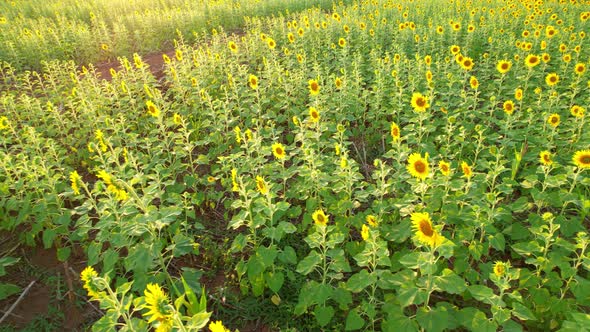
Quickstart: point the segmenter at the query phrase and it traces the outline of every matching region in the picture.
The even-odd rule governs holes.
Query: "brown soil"
[[[165,54],[172,59],[175,55],[175,49],[149,54],[142,57],[142,61],[148,65],[151,72],[158,80],[164,76],[164,70],[163,72],[164,64],[163,55]],[[122,69],[121,64],[117,61],[112,61],[108,62],[103,62],[95,64],[94,66],[100,78],[110,81],[112,80],[112,76],[109,70],[112,68],[118,71]]]
[[[41,319],[52,320],[52,327],[60,323],[63,331],[79,331],[82,325],[86,323],[91,319],[96,319],[96,314],[88,304],[84,304],[76,295],[74,291],[80,289],[77,273],[85,266],[80,250],[74,250],[68,266],[68,275],[63,262],[57,261],[56,249],[45,249],[38,248],[22,248],[21,253],[15,252],[11,257],[21,257],[20,262],[7,269],[7,275],[0,278],[0,282],[16,284],[24,290],[31,281],[36,281],[28,292],[3,323],[3,325],[10,326],[16,330],[22,329],[30,325],[33,321]],[[15,302],[21,294],[20,292],[0,302],[0,314],[3,315]],[[69,290],[67,278],[71,281],[73,290]],[[51,316],[57,313],[63,314],[63,320],[59,317]]]

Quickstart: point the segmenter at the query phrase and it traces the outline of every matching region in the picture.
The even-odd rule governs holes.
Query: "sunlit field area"
[[[9,308],[31,296],[25,289],[31,279],[41,280],[28,256],[37,250],[46,250],[59,267],[56,297],[87,313],[79,330],[114,331],[585,331],[590,325],[590,72],[590,1],[428,0],[320,2],[244,0],[190,1],[63,1],[38,7],[35,1],[5,1],[0,4],[0,223],[2,237],[0,263],[0,313],[9,332],[19,320]]]

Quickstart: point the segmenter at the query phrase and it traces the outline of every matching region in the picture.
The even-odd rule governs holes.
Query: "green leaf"
[[[464,279],[460,277],[451,270],[449,269],[444,269],[441,276],[437,276],[434,280],[436,287],[445,292],[452,294],[460,294],[464,292],[466,288],[466,283]]]
[[[42,240],[45,250],[46,249],[52,248],[54,240],[56,238],[57,234],[55,229],[46,229],[43,231]]]
[[[268,271],[265,276],[268,286],[273,292],[277,293],[281,288],[284,282],[284,275],[282,272],[278,272],[272,273],[274,272]]]
[[[346,289],[347,289],[354,293],[358,293],[364,289],[377,281],[377,277],[373,274],[369,274],[368,270],[363,270],[351,276],[346,283]]]
[[[513,312],[514,316],[515,316],[522,320],[536,320],[536,318],[532,312],[526,307],[520,303],[516,302],[513,302],[512,307],[513,305]]]
[[[398,297],[399,302],[402,307],[406,307],[412,305],[417,305],[422,303],[426,300],[427,294],[425,290],[415,287],[400,290]]]
[[[2,257],[4,258],[0,258],[0,276],[4,276],[6,274],[5,267],[7,267],[12,265],[16,263],[20,260],[19,258],[9,257]]]
[[[356,309],[352,310],[351,310],[347,316],[345,326],[345,330],[348,331],[356,330],[360,329],[364,326],[365,322],[364,320],[359,314]]]
[[[64,247],[62,248],[58,248],[57,251],[57,257],[59,261],[63,262],[67,261],[70,256],[71,252],[71,248],[69,247]]]
[[[482,285],[471,285],[470,287],[469,285],[469,290],[473,297],[479,301],[490,304],[494,304],[493,303],[492,299],[497,296],[494,294],[492,289]]]
[[[9,297],[14,294],[18,293],[21,289],[19,286],[12,284],[6,284],[0,283],[0,300],[3,300]]]
[[[278,255],[278,258],[281,262],[289,264],[296,264],[297,262],[297,256],[295,250],[290,246],[285,246],[282,250]]]
[[[315,316],[319,326],[322,327],[327,325],[331,320],[334,314],[334,309],[330,306],[317,306],[314,311]]]
[[[313,271],[316,266],[322,261],[320,254],[315,251],[311,251],[308,255],[308,256],[301,260],[297,266],[296,271],[301,274],[306,275]]]
[[[493,235],[490,235],[489,238],[490,245],[494,248],[500,251],[504,251],[505,249],[505,239],[503,234],[498,232]]]
[[[448,319],[449,319],[447,310],[443,307],[437,307],[439,308],[429,310],[423,307],[418,309],[416,314],[416,318],[421,327],[430,332],[432,331],[437,332],[442,331],[448,327]]]
[[[269,248],[267,248],[263,246],[260,246],[256,251],[256,255],[260,258],[262,263],[264,267],[268,267],[272,266],[277,255],[277,249],[273,246]]]

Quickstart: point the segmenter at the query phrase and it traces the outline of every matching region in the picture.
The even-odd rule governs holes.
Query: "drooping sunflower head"
[[[320,90],[320,86],[317,80],[313,79],[308,81],[308,87],[311,95],[314,96],[318,95]]]
[[[555,73],[551,73],[547,75],[545,79],[547,85],[552,86],[556,85],[559,81],[559,76]]]
[[[532,68],[536,66],[540,63],[540,59],[538,55],[530,54],[525,58],[525,64],[528,68]]]
[[[427,245],[433,248],[437,247],[442,243],[444,239],[434,228],[429,213],[425,212],[413,212],[411,216],[412,227],[414,231],[414,236],[417,241],[422,244]]]
[[[539,155],[539,160],[542,165],[548,166],[552,164],[553,162],[551,153],[548,151],[541,151]]]
[[[367,215],[365,219],[368,225],[372,227],[377,227],[378,223],[377,218],[373,215]]]
[[[438,165],[439,167],[440,172],[445,176],[449,176],[451,172],[450,163],[449,163],[445,161],[441,160]]]
[[[428,97],[424,96],[419,92],[415,92],[412,96],[411,101],[411,105],[417,113],[418,112],[425,112],[427,108],[431,107],[430,106],[428,102]]]
[[[500,60],[497,65],[496,68],[501,74],[505,74],[506,73],[510,70],[512,66],[512,62],[505,60]]]
[[[256,185],[257,189],[261,194],[266,195],[268,192],[268,187],[263,177],[259,176],[256,176]]]
[[[560,115],[556,113],[554,113],[550,115],[549,116],[547,119],[547,123],[551,126],[555,128],[556,127],[560,124]]]
[[[98,274],[91,266],[87,266],[80,274],[80,279],[84,282],[83,287],[87,292],[89,297],[97,301],[104,292],[100,289],[95,281],[95,278],[98,278]]]
[[[81,178],[80,176],[76,170],[75,170],[71,172],[69,178],[70,178],[71,186],[72,189],[75,194],[78,195],[80,194],[79,185],[80,180],[81,182]]]
[[[284,159],[286,155],[286,152],[284,146],[280,143],[274,143],[272,146],[272,152],[276,159]]]
[[[309,109],[309,117],[311,121],[311,122],[315,123],[319,122],[320,118],[320,114],[318,110],[314,107],[312,105]]]
[[[409,158],[408,161],[407,169],[411,176],[415,177],[421,180],[425,180],[429,173],[429,165],[427,160],[428,154],[423,158],[420,153],[412,153]]]
[[[327,225],[329,216],[325,214],[323,210],[322,209],[318,209],[312,214],[312,218],[315,224],[319,226],[325,226]]]
[[[252,74],[250,74],[248,80],[249,86],[253,89],[255,90],[258,89],[258,77]]]
[[[145,307],[148,311],[143,316],[149,316],[148,323],[150,323],[156,320],[160,321],[165,321],[170,317],[172,313],[170,301],[167,295],[158,284],[149,283],[144,291]]]
[[[586,169],[590,168],[590,150],[580,150],[576,152],[575,153],[572,159],[572,160],[577,167],[581,169]]]
[[[370,232],[369,227],[365,224],[363,224],[361,228],[361,236],[364,241],[365,241],[369,238]]]
[[[390,128],[390,133],[393,141],[396,142],[400,139],[401,135],[399,126],[394,122],[392,122]]]
[[[473,174],[471,167],[467,162],[463,161],[462,161],[461,165],[461,169],[464,175],[464,177],[469,178],[470,178],[474,175]]]

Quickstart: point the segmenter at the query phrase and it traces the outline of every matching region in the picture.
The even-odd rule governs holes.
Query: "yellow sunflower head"
[[[433,228],[432,221],[428,213],[424,212],[413,212],[411,216],[412,227],[414,231],[414,236],[417,241],[422,244],[435,248],[441,245],[445,237],[442,236]]]
[[[429,173],[429,165],[427,160],[428,154],[423,157],[418,153],[414,153],[409,156],[408,162],[407,169],[411,176],[415,177],[421,180],[425,180]]]
[[[552,165],[553,161],[552,158],[552,154],[548,151],[541,151],[539,155],[539,160],[541,164],[547,166]]]
[[[286,152],[284,146],[280,143],[277,142],[272,145],[272,152],[276,159],[284,159],[286,156]]]
[[[369,238],[370,232],[369,227],[365,224],[363,224],[361,228],[361,236],[364,241],[365,241]]]
[[[479,83],[476,77],[475,76],[471,76],[470,79],[470,85],[472,89],[477,89],[479,85]]]
[[[312,218],[315,224],[322,227],[327,225],[329,218],[329,216],[325,214],[323,210],[322,209],[318,209],[312,214]]]
[[[559,76],[555,73],[551,73],[546,76],[545,81],[547,85],[552,86],[556,85],[559,81]]]
[[[461,165],[461,169],[464,175],[465,176],[463,177],[470,178],[474,175],[473,174],[471,166],[464,161],[462,161]]]
[[[525,58],[525,64],[528,68],[532,68],[536,66],[540,63],[540,59],[538,55],[530,54]]]
[[[576,74],[580,76],[584,74],[586,70],[586,65],[583,63],[577,63],[575,66],[574,71]]]
[[[554,113],[550,115],[549,116],[547,119],[547,123],[551,126],[555,128],[556,127],[560,124],[560,115],[556,113]]]
[[[153,117],[157,117],[160,115],[160,111],[158,107],[150,100],[149,99],[146,103],[147,110],[148,114],[152,116]]]
[[[425,112],[427,108],[431,107],[430,106],[428,102],[428,98],[420,93],[419,92],[415,92],[412,96],[411,101],[411,105],[417,113],[418,112]]]
[[[395,142],[399,141],[400,137],[401,137],[400,130],[399,126],[394,122],[392,122],[390,128],[390,133],[393,141]]]
[[[523,90],[521,88],[517,88],[515,91],[514,95],[515,99],[519,101],[522,100],[523,96]]]
[[[585,110],[586,109],[578,105],[573,105],[570,110],[570,112],[574,117],[579,118],[583,118],[584,116]]]
[[[312,105],[309,109],[309,117],[311,121],[311,122],[315,123],[319,122],[320,118],[320,114],[318,110],[314,107]]]
[[[572,160],[577,167],[581,169],[586,169],[590,168],[590,150],[580,150],[576,152],[575,153],[572,159]]]
[[[340,77],[336,77],[335,81],[334,82],[336,89],[341,89],[342,87],[342,83],[343,85],[342,79]]]
[[[253,89],[255,90],[258,89],[258,77],[252,74],[250,74],[248,80],[249,86]]]
[[[346,46],[346,40],[343,38],[339,38],[338,43],[339,46],[343,48],[344,47]]]
[[[503,109],[505,113],[509,115],[513,114],[515,106],[514,107],[514,103],[512,100],[508,100],[503,103]]]
[[[463,58],[460,64],[463,69],[467,71],[469,71],[473,69],[474,65],[473,59],[469,57],[463,57]]]
[[[311,95],[314,96],[318,95],[320,90],[320,86],[317,80],[313,79],[308,81],[308,85],[309,89]]]
[[[451,170],[450,163],[449,163],[445,161],[441,160],[438,165],[439,167],[440,172],[445,176],[449,176],[451,172]]]
[[[494,275],[498,276],[496,277],[501,277],[505,276],[507,271],[509,268],[509,264],[502,262],[498,261],[494,263],[493,269]]]
[[[144,312],[144,316],[149,316],[148,323],[150,323],[156,320],[161,321],[167,320],[172,314],[171,306],[169,298],[159,285],[151,283],[146,286],[145,292],[144,290],[145,308],[149,310],[145,314]]]
[[[266,195],[268,192],[268,187],[263,177],[259,176],[256,176],[256,185],[257,189],[261,194]]]
[[[378,223],[377,218],[373,215],[367,215],[365,221],[366,219],[367,224],[372,227],[377,227]]]
[[[209,328],[210,332],[231,332],[230,330],[225,327],[221,321],[215,321],[217,322],[212,322],[209,324]]]
[[[228,48],[229,48],[231,52],[236,53],[237,53],[238,49],[238,48],[235,42],[233,41],[229,41],[228,44]]]
[[[496,67],[497,71],[503,74],[507,73],[511,68],[512,66],[512,62],[505,60],[500,60],[497,65]]]

